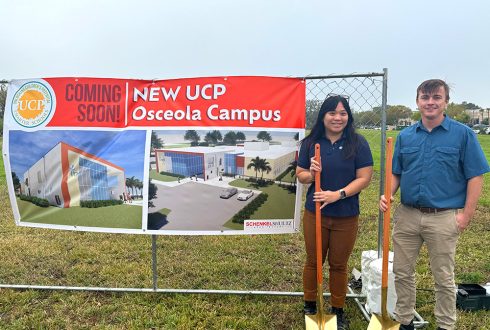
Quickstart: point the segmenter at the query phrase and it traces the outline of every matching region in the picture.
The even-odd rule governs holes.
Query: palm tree
[[[134,195],[134,189],[137,183],[137,179],[133,176],[130,178],[126,178],[126,186],[131,189],[129,190],[133,193],[131,194]]]
[[[269,162],[265,159],[261,159],[261,165],[260,169],[262,173],[261,178],[262,181],[263,179],[264,170],[268,175],[272,169]]]
[[[256,175],[256,182],[257,180],[258,172],[261,168],[261,160],[258,156],[254,158],[253,158],[247,166],[247,169],[251,169],[252,167],[255,171]]]
[[[140,180],[136,178],[134,183],[135,193],[137,194],[134,194],[138,196],[142,195],[143,182]]]
[[[151,148],[152,150],[162,148],[163,146],[163,140],[159,137],[155,131],[152,131],[151,136]]]
[[[294,186],[296,186],[296,177],[295,179],[296,174],[297,160],[293,160],[295,161],[291,162],[287,170],[290,174],[290,176],[294,178],[293,183]]]

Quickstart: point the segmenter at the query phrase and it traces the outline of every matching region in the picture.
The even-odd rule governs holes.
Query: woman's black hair
[[[355,156],[359,141],[359,135],[355,132],[354,119],[348,101],[345,97],[338,95],[326,97],[319,111],[317,119],[309,135],[303,139],[302,143],[309,147],[318,141],[323,137],[326,137],[324,118],[327,112],[334,111],[339,103],[342,103],[348,115],[348,121],[343,133],[345,140],[343,146],[343,154],[345,159],[347,159]]]

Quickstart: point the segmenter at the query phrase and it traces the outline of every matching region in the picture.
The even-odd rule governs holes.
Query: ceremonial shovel
[[[392,167],[392,154],[393,144],[392,139],[390,136],[387,140],[386,149],[385,184],[384,195],[387,201],[387,208],[383,215],[383,238],[382,271],[381,305],[381,315],[373,314],[368,327],[367,330],[398,330],[400,327],[400,323],[391,320],[387,312],[388,272],[389,246],[390,226],[391,189]]]
[[[317,313],[313,315],[305,315],[305,320],[306,330],[314,330],[318,329],[323,330],[337,330],[337,322],[336,315],[326,314],[323,308],[323,289],[322,258],[322,246],[321,223],[321,209],[320,211],[321,202],[315,202],[316,220],[316,252],[317,274]],[[321,192],[320,179],[320,172],[315,172],[315,192]],[[320,164],[320,145],[315,143],[315,160]]]

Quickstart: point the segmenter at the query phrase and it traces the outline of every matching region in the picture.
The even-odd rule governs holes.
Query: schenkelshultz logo
[[[287,228],[292,228],[293,226],[293,221],[291,220],[245,220],[244,223],[244,230],[247,231],[254,231],[259,229],[266,230],[273,230]]]
[[[54,94],[50,86],[45,81],[29,81],[21,86],[12,99],[11,110],[14,120],[20,125],[27,128],[31,128],[39,126],[44,123],[47,119],[51,117],[55,102]]]

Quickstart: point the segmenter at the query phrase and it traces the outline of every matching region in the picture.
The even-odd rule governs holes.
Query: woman
[[[328,255],[329,273],[329,289],[331,293],[331,312],[337,315],[338,329],[347,329],[348,325],[343,312],[347,290],[348,274],[347,263],[355,243],[358,228],[359,206],[359,192],[368,186],[371,180],[373,168],[373,162],[371,152],[367,141],[360,135],[355,132],[353,116],[346,97],[337,95],[329,95],[320,108],[318,118],[309,135],[302,141],[298,161],[296,173],[299,181],[304,184],[310,184],[314,182],[316,172],[320,172],[322,192],[315,192],[314,184],[310,185],[307,193],[303,221],[304,236],[307,255],[303,276],[304,298],[305,302],[304,309],[305,314],[316,314],[316,271],[315,232],[315,202],[321,202],[322,226],[322,263]],[[320,163],[314,160],[314,147],[316,143],[320,143],[321,159]]]

